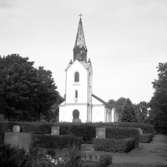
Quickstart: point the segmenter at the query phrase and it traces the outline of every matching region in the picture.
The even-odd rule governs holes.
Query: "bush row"
[[[133,128],[121,128],[117,127],[113,128],[114,127],[110,128],[109,127],[107,128],[106,129],[106,138],[115,139],[123,139],[130,138],[134,138],[136,148],[137,146],[138,148],[139,142],[139,140],[140,134],[138,130],[139,129]]]
[[[0,133],[5,133],[3,132],[11,131],[14,124],[15,125],[20,125],[22,133],[23,132],[29,132],[33,134],[50,134],[51,132],[51,128],[53,125],[55,126],[59,126],[60,128],[60,135],[72,135],[80,137],[82,137],[83,141],[88,143],[92,141],[96,134],[96,130],[94,125],[92,124],[82,124],[64,123],[59,123],[55,124],[50,123],[32,122],[9,122],[5,121],[7,122],[0,122]]]
[[[106,126],[113,127],[125,127],[129,128],[127,127],[132,128],[141,128],[144,134],[145,133],[154,133],[154,127],[150,124],[143,123],[129,122],[115,122],[113,123],[95,123],[93,124],[97,127],[98,126],[103,126],[108,127]]]
[[[132,137],[139,137],[139,133],[138,129],[134,128],[124,128],[114,127],[116,128],[110,127],[112,128],[108,127],[106,129],[106,138],[111,138],[120,139]]]
[[[5,121],[7,122],[0,122],[0,133],[3,133],[7,131],[11,131],[14,124],[15,125],[20,125],[21,127],[21,131],[24,132],[29,132],[35,134],[50,134],[51,132],[51,126],[55,125],[60,127],[60,135],[73,135],[78,137],[82,137],[84,143],[91,143],[93,138],[95,138],[96,134],[96,127],[105,127],[106,129],[106,137],[109,138],[118,138],[137,137],[138,135],[138,131],[134,128],[142,128],[144,131],[144,133],[153,133],[153,129],[151,125],[144,124],[130,123],[84,123],[80,124],[68,123],[60,123],[54,124],[50,123],[32,122],[9,122]]]
[[[97,151],[115,152],[128,152],[134,148],[135,148],[135,139],[133,138],[128,138],[124,139],[94,139],[93,146],[94,144],[94,149]]]
[[[60,134],[63,135],[73,135],[78,137],[82,137],[83,142],[86,143],[92,143],[92,139],[95,138],[96,134],[96,129],[93,125],[85,124],[77,124],[79,125],[73,124],[61,124],[60,127]]]
[[[153,135],[154,134],[148,133],[146,134],[144,134],[140,135],[139,141],[142,143],[150,143],[152,141]]]
[[[1,146],[4,142],[4,133],[0,133],[0,144]]]
[[[32,146],[33,147],[45,148],[58,149],[68,148],[72,147],[77,148],[79,149],[81,145],[82,141],[81,138],[80,138],[73,136],[68,135],[60,136],[43,135],[37,134],[39,135],[33,135]]]
[[[0,132],[5,131],[6,131],[12,128],[13,125],[17,125],[16,124],[21,126],[23,131],[28,132],[32,132],[40,134],[49,133],[50,133],[50,128],[53,124],[53,123],[34,122],[26,122],[6,121],[0,121]],[[106,126],[113,127],[124,127],[141,128],[143,131],[143,133],[154,133],[154,129],[152,125],[143,123],[136,123],[122,122],[108,123],[104,123],[100,122],[102,123],[84,123],[76,125],[75,123],[57,123],[53,125],[62,126],[64,126],[63,125],[67,127],[68,126],[81,126],[81,125],[86,127],[86,126],[103,127],[108,127]]]
[[[0,122],[0,132],[4,132],[3,133],[7,131],[11,131],[13,126],[15,125],[19,125],[21,127],[21,131],[24,132],[38,134],[47,134],[51,132],[51,128],[52,124],[47,123],[35,122],[17,122],[7,121],[5,122]]]

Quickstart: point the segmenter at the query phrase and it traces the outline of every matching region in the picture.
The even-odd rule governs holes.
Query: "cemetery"
[[[116,165],[118,162],[120,166],[121,164],[120,158],[123,162],[135,164],[143,164],[143,161],[139,163],[138,158],[142,159],[140,154],[144,151],[145,147],[150,146],[154,137],[156,133],[152,125],[148,124],[134,123],[117,123],[57,123],[31,122],[28,122],[0,121],[0,127],[1,145],[4,144],[19,148],[24,150],[28,153],[35,148],[41,151],[46,155],[52,157],[53,153],[55,155],[68,154],[68,150],[75,150],[81,161],[83,165],[85,164],[92,166],[101,162],[101,159],[105,159],[105,161],[110,163],[110,165]],[[148,159],[146,164],[152,165],[154,166],[156,159],[152,160]],[[134,157],[135,154],[138,156],[135,162],[136,156],[135,158],[130,158],[131,156]],[[163,166],[163,161],[158,162]]]

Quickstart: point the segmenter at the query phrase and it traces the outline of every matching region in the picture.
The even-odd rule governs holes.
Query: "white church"
[[[66,74],[65,81],[65,95],[63,103],[59,105],[59,122],[116,122],[118,119],[117,115],[114,109],[109,109],[106,104],[108,104],[100,98],[93,94],[92,89],[93,70],[91,60],[87,58],[87,49],[84,34],[82,20],[80,16],[80,18],[75,43],[73,50],[73,58],[70,62],[65,70],[65,76]]]

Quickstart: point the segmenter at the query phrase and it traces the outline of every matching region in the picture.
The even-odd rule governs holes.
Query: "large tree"
[[[50,107],[54,104],[60,102],[60,97],[56,87],[50,71],[46,70],[42,67],[36,68],[32,65],[35,64],[27,59],[14,54],[4,57],[0,57],[0,102],[1,108],[0,112],[5,115],[6,118],[16,120],[39,120],[41,115],[48,117]]]
[[[147,102],[143,101],[141,101],[141,102],[135,105],[133,106],[135,106],[135,110],[137,122],[147,122],[149,118],[149,104]]]
[[[156,129],[161,131],[167,133],[167,63],[159,63],[159,65],[157,69],[158,73],[158,79],[153,82],[153,87],[155,90],[154,94],[150,102],[151,111],[151,115],[152,121],[154,124]]]
[[[124,122],[133,122],[137,121],[136,118],[135,109],[134,105],[129,98],[126,98],[122,97],[120,98],[116,101],[112,100],[109,100],[108,105],[108,107],[113,108],[115,108],[117,113],[118,113],[119,121]]]
[[[134,106],[130,100],[131,99],[126,99],[125,103],[123,104],[121,116],[121,121],[124,122],[136,122],[136,118]]]

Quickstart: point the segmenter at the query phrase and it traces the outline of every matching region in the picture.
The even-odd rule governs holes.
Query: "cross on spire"
[[[83,15],[80,13],[79,16],[81,19]]]

